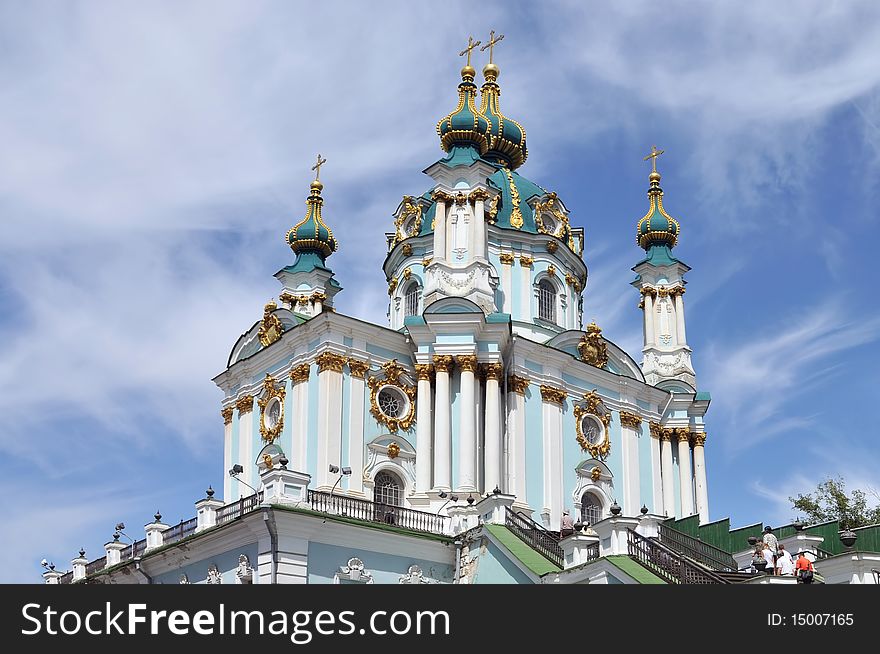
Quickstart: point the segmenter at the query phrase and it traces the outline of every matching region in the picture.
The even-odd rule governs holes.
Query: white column
[[[291,418],[292,442],[292,449],[288,456],[290,460],[289,468],[301,472],[307,472],[308,421],[309,387],[310,365],[306,363],[296,367],[290,373],[292,385],[292,414]]]
[[[345,363],[344,357],[330,352],[324,352],[315,359],[319,367],[318,381],[319,385],[317,430],[318,434],[317,453],[317,485],[319,489],[329,489],[335,481],[335,474],[332,479],[329,470],[329,465],[340,465],[341,433],[342,369]]]
[[[476,419],[475,410],[475,374],[477,363],[476,355],[460,355],[455,358],[460,371],[460,399],[461,407],[459,413],[460,425],[459,487],[462,491],[476,491],[476,440],[475,423]]]
[[[228,406],[221,409],[221,415],[224,421],[224,466],[223,470],[230,470],[236,461],[233,461],[232,440],[232,431],[233,433],[232,423],[234,412],[234,406]],[[232,477],[224,474],[223,498],[230,499]]]
[[[696,492],[697,511],[700,517],[700,523],[705,523],[709,521],[708,501],[704,446],[706,438],[706,433],[696,433],[694,436],[694,460]]]
[[[485,476],[484,491],[489,494],[497,487],[506,492],[508,488],[502,488],[501,467],[501,439],[500,416],[500,378],[503,373],[503,364],[498,362],[486,364],[485,436]]]
[[[501,281],[503,300],[502,312],[510,314],[512,311],[512,300],[511,296],[512,290],[512,273],[513,255],[510,253],[501,253]]]
[[[434,490],[451,490],[451,442],[450,421],[451,409],[449,373],[452,366],[452,357],[448,355],[434,355],[435,375],[434,445]]]
[[[435,190],[431,197],[435,200],[434,236],[433,247],[433,257],[435,261],[446,261],[446,255],[446,194]]]
[[[527,504],[526,485],[526,453],[525,430],[525,393],[528,386],[528,379],[511,375],[508,379],[508,391],[507,400],[508,410],[507,439],[509,451],[508,456],[508,482],[507,487],[516,498],[517,503]]]
[[[474,241],[472,249],[474,259],[485,259],[486,253],[486,233],[484,209],[484,202],[486,195],[485,191],[481,189],[472,193],[474,200],[474,208],[473,217],[474,223],[473,227]]]
[[[673,464],[671,438],[672,438],[672,431],[668,429],[662,429],[660,437],[661,443],[661,468],[663,499],[663,506],[664,514],[670,517],[675,517],[675,511],[673,473]]]
[[[685,292],[683,288],[674,295],[674,303],[676,315],[677,333],[678,345],[685,345],[686,343],[685,323],[683,301],[682,294]]]
[[[652,496],[651,513],[658,515],[662,515],[664,511],[662,484],[660,437],[661,431],[659,424],[653,422],[649,424],[651,453],[652,477]]]
[[[528,262],[532,260],[528,258],[526,264],[523,263],[522,258],[520,258],[521,271],[520,288],[521,319],[526,319],[531,320],[532,313],[531,309],[532,289],[531,277],[532,273],[532,265]]]
[[[348,459],[352,474],[348,480],[348,489],[350,493],[363,494],[364,444],[365,375],[369,368],[369,362],[348,359],[351,386],[348,441],[349,445]]]
[[[643,297],[644,307],[645,343],[646,346],[655,344],[654,314],[653,305],[653,298],[650,292],[646,292]]]
[[[544,454],[543,499],[544,505],[542,515],[549,515],[547,528],[554,531],[559,529],[562,512],[562,482],[563,484],[561,452],[562,414],[562,406],[567,395],[563,390],[547,386],[541,386]]]
[[[243,477],[245,482],[256,488],[256,467],[254,463],[255,456],[253,452],[253,415],[254,397],[250,395],[244,395],[235,403],[238,410],[239,432],[239,446],[237,456],[238,460],[234,462],[242,465],[244,472]],[[243,484],[239,484],[238,496],[250,496],[253,492]],[[239,497],[230,497],[229,500],[237,500]]]
[[[679,468],[681,511],[681,517],[686,517],[694,514],[694,492],[693,479],[691,469],[691,457],[689,439],[690,436],[688,428],[680,428],[676,430],[676,435],[678,439]]]
[[[623,471],[623,516],[638,516],[640,507],[640,483],[638,449],[638,430],[641,424],[641,418],[637,415],[620,411],[621,433],[621,447]]]
[[[432,434],[431,382],[430,378],[432,369],[431,364],[416,364],[416,371],[418,376],[416,418],[416,492],[423,493],[431,488],[432,456],[431,438]]]

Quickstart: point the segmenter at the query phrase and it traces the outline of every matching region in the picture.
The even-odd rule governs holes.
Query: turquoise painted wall
[[[475,577],[472,583],[481,584],[532,584],[532,580],[516,566],[495,544],[489,541],[485,550],[481,553]]]
[[[522,273],[518,258],[516,258],[514,265],[510,265],[511,273],[511,313],[515,319],[528,320],[526,312],[527,307],[522,307],[521,296],[521,283]]]
[[[640,505],[648,507],[649,511],[653,513],[662,513],[661,508],[653,505],[653,471],[651,453],[651,440],[649,425],[647,421],[643,421],[640,428],[638,442],[640,486]]]
[[[293,426],[294,420],[292,404],[293,404],[292,391],[292,381],[288,375],[285,384],[285,398],[283,410],[283,414],[284,422],[282,432],[278,442],[279,447],[283,450],[289,459],[291,458],[293,449]]]
[[[581,449],[577,441],[576,422],[571,401],[567,401],[563,411],[562,426],[562,454],[563,462],[562,469],[562,508],[572,510],[572,517],[577,518],[573,505],[573,491],[577,484],[576,467],[584,459],[590,456]]]
[[[153,584],[179,584],[181,575],[186,574],[190,583],[195,584],[206,584],[208,569],[211,564],[216,565],[221,574],[222,584],[239,584],[236,575],[240,555],[245,554],[254,570],[253,583],[258,583],[256,571],[258,551],[257,543],[252,543],[243,546],[239,546],[229,551],[190,563],[175,570],[153,576]]]
[[[308,559],[308,582],[318,584],[332,584],[334,576],[341,566],[345,566],[350,558],[356,557],[362,560],[366,571],[373,575],[374,583],[398,584],[401,576],[405,575],[410,565],[419,565],[424,575],[444,583],[451,583],[454,573],[454,560],[455,549],[451,544],[448,548],[448,561],[439,562],[410,556],[401,556],[368,550],[311,542],[309,546]]]
[[[526,480],[526,493],[527,501],[534,511],[532,518],[541,523],[540,513],[543,506],[543,461],[544,451],[542,429],[542,403],[538,387],[530,385],[526,391],[525,402]]]
[[[390,360],[392,359],[396,359],[401,362],[410,362],[411,358],[411,354],[409,352],[405,353],[395,352],[379,346],[368,343],[366,348],[368,352],[382,358]]]
[[[621,428],[618,414],[614,412],[609,426],[611,447],[610,453],[604,462],[609,468],[613,477],[613,485],[612,500],[617,500],[618,504],[623,505],[623,495],[624,481],[622,461],[622,451]]]

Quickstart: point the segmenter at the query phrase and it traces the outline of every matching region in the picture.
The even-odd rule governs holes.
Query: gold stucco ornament
[[[603,368],[608,364],[607,344],[601,333],[601,329],[592,321],[588,326],[577,347],[581,360],[590,365],[599,368]]]

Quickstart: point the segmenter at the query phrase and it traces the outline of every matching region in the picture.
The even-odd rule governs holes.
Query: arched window
[[[374,496],[376,521],[391,524],[397,524],[395,507],[402,506],[403,485],[398,476],[390,472],[382,471],[375,476]]]
[[[602,516],[602,508],[601,503],[596,496],[587,491],[582,497],[581,504],[581,521],[588,524],[593,525],[600,521]]]
[[[419,303],[419,284],[413,281],[407,288],[405,295],[404,308],[405,309],[404,313],[405,317],[418,315]]]
[[[402,502],[403,485],[399,478],[395,474],[385,471],[378,473],[375,479],[374,502],[396,506],[400,506]]]
[[[552,282],[547,279],[542,279],[538,285],[538,318],[556,324],[556,290]]]

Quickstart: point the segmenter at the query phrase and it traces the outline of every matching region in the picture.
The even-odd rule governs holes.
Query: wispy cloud
[[[830,357],[880,339],[880,315],[858,316],[838,301],[831,300],[792,314],[782,325],[767,327],[765,336],[753,336],[738,344],[729,342],[726,337],[710,344],[704,378],[707,387],[712,389],[722,414],[719,418],[732,440],[726,446],[745,449],[770,436],[812,424],[815,416],[785,417],[783,410],[793,398],[810,390],[835,374],[835,365]]]

